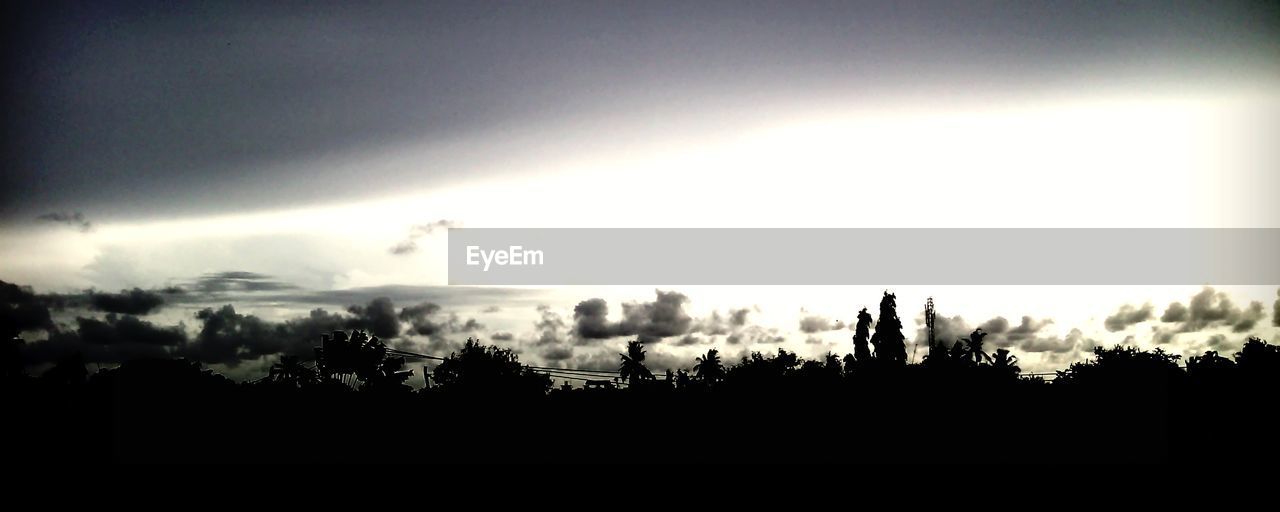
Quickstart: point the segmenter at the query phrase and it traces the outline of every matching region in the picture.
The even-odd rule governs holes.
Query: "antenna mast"
[[[925,321],[927,329],[929,346],[932,348],[935,344],[935,312],[934,303],[932,297],[928,297],[925,309]]]

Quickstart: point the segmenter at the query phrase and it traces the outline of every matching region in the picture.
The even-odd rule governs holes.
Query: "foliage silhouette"
[[[5,340],[3,391],[21,443],[13,449],[15,460],[105,458],[118,461],[401,461],[410,451],[384,447],[430,440],[430,448],[415,456],[444,461],[532,461],[531,452],[550,460],[586,460],[616,441],[615,424],[641,429],[639,418],[671,418],[696,429],[648,427],[628,449],[657,460],[778,461],[1219,461],[1227,459],[1274,460],[1276,444],[1249,433],[1266,424],[1280,383],[1280,347],[1252,337],[1231,358],[1212,351],[1186,359],[1165,352],[1122,346],[1094,349],[1092,359],[1071,364],[1051,381],[1023,376],[1017,356],[1004,347],[986,354],[982,329],[951,344],[938,340],[919,364],[907,364],[893,295],[885,293],[874,335],[865,308],[855,328],[853,353],[808,359],[781,347],[772,353],[752,352],[727,365],[714,347],[681,368],[664,368],[661,380],[647,367],[644,344],[628,341],[616,374],[626,389],[616,389],[605,370],[592,370],[606,385],[588,390],[579,385],[552,390],[552,370],[526,366],[514,351],[470,340],[430,369],[429,386],[415,391],[407,385],[406,360],[366,331],[336,331],[321,337],[313,359],[280,356],[259,381],[237,383],[186,359],[139,359],[89,373],[82,357],[64,357],[37,378],[26,375],[18,339]],[[848,450],[829,450],[827,437],[815,435],[833,428],[852,441]],[[1224,441],[1219,450],[1191,448],[1186,441],[1200,439]],[[976,437],[955,443],[946,432],[958,424]],[[761,442],[761,435],[789,441],[785,450]],[[974,450],[985,442],[1001,449]],[[859,358],[859,338],[868,354]]]

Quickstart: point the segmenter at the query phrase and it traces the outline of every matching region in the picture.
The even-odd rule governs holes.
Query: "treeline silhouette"
[[[982,329],[954,342],[932,340],[920,363],[909,363],[893,294],[884,294],[875,326],[865,308],[858,315],[851,354],[808,360],[784,349],[725,362],[714,347],[692,361],[689,369],[670,369],[657,376],[646,364],[644,345],[629,341],[612,379],[608,371],[558,369],[522,364],[515,352],[469,339],[461,349],[438,360],[418,390],[408,385],[410,361],[431,356],[394,349],[364,331],[337,331],[320,339],[313,360],[282,356],[263,379],[237,383],[185,359],[140,359],[89,374],[81,357],[67,357],[37,376],[27,375],[17,339],[7,340],[0,353],[12,453],[32,461],[342,462],[373,461],[645,462],[650,463],[785,461],[859,462],[878,461],[1039,462],[1197,462],[1247,459],[1272,461],[1277,452],[1275,435],[1267,430],[1280,383],[1280,347],[1252,337],[1230,358],[1211,351],[1191,358],[1130,347],[1096,348],[1092,359],[1074,363],[1050,380],[1022,375],[1015,356],[1003,348],[987,354]],[[554,385],[553,377],[582,385]]]

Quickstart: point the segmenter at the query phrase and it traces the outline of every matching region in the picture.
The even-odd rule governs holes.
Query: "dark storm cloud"
[[[593,298],[582,301],[574,307],[575,332],[581,337],[587,339],[602,339],[633,334],[630,332],[620,332],[622,326],[618,324],[611,324],[607,317],[608,307],[606,300],[599,298]]]
[[[75,212],[52,212],[38,216],[37,219],[47,221],[68,225],[82,232],[88,232],[92,230],[92,225],[81,211]]]
[[[1140,309],[1128,304],[1124,305],[1114,314],[1107,317],[1104,321],[1104,326],[1108,332],[1115,332],[1122,331],[1135,324],[1151,320],[1154,318],[1154,308],[1152,304],[1146,303]]]
[[[116,345],[131,342],[147,345],[174,346],[187,342],[187,335],[181,326],[167,327],[160,327],[131,315],[119,316],[113,313],[101,319],[77,317],[77,332],[81,340],[87,343],[101,345]]]
[[[393,246],[388,251],[395,255],[404,255],[416,252],[418,248],[417,240],[438,230],[442,230],[458,226],[455,222],[447,220],[440,220],[430,223],[411,226],[407,238]]]
[[[237,366],[243,361],[256,359],[267,355],[284,354],[310,358],[314,356],[314,347],[319,345],[321,335],[346,328],[350,319],[321,309],[312,310],[308,316],[280,322],[270,322],[255,316],[237,313],[231,304],[217,309],[207,308],[196,313],[196,318],[202,322],[200,332],[192,342],[183,347],[182,355],[205,363]]]
[[[348,311],[353,317],[348,323],[349,328],[364,330],[380,338],[394,338],[400,335],[401,326],[393,303],[389,298],[380,297],[374,299],[364,306],[353,305],[348,307]]]
[[[645,343],[661,340],[666,337],[682,335],[688,332],[693,319],[684,311],[683,306],[688,300],[686,296],[677,292],[666,292],[655,290],[656,300],[652,302],[634,303],[623,303],[623,330],[630,330],[638,336],[638,340]]]
[[[580,302],[574,309],[574,334],[585,340],[604,339],[621,336],[636,336],[638,340],[644,343],[659,341],[664,338],[683,335],[689,332],[694,320],[682,308],[689,298],[675,291],[667,292],[655,290],[656,298],[653,302],[623,303],[623,318],[617,322],[611,322],[607,319],[608,309],[607,303],[603,299],[595,298]]]
[[[19,335],[23,332],[54,329],[49,307],[30,288],[6,282],[0,280],[0,336],[7,340]]]
[[[443,315],[441,306],[435,303],[426,302],[413,306],[403,308],[397,316],[401,320],[410,323],[412,332],[425,336],[436,336],[446,334],[470,333],[483,330],[485,326],[472,318],[462,322],[455,313]]]
[[[104,293],[90,292],[89,297],[91,306],[95,309],[109,313],[115,313],[133,315],[145,315],[160,309],[164,303],[164,299],[160,294],[143,290],[138,287],[131,290],[123,290],[119,293]]]
[[[908,91],[942,83],[951,91],[1009,83],[1022,87],[1053,85],[1093,74],[1128,83],[1165,71],[1192,76],[1234,76],[1234,72],[1262,67],[1275,61],[1274,7],[1252,2],[1113,3],[1025,1],[1017,4],[810,2],[713,2],[490,2],[321,3],[227,2],[197,5],[167,2],[37,2],[9,8],[4,45],[4,118],[12,163],[0,177],[3,212],[97,204],[134,213],[235,209],[327,200],[337,191],[382,192],[459,177],[468,166],[434,169],[413,179],[369,169],[292,169],[284,164],[402,141],[457,139],[512,126],[546,125],[608,108],[653,113],[654,105],[683,110],[715,102],[813,96],[832,91]]]
[[[138,290],[112,294],[85,293],[68,295],[39,295],[28,288],[0,281],[0,328],[5,334],[29,331],[37,335],[21,348],[26,364],[43,364],[78,353],[92,363],[116,363],[140,357],[185,357],[209,364],[220,364],[232,367],[267,356],[286,354],[311,359],[322,335],[338,330],[364,329],[384,339],[393,346],[406,345],[419,352],[447,354],[461,346],[460,339],[447,338],[442,334],[463,334],[482,331],[485,327],[474,319],[461,320],[454,314],[446,314],[438,304],[422,303],[396,311],[393,301],[385,297],[374,297],[365,304],[348,306],[344,315],[316,308],[307,315],[276,322],[238,312],[232,304],[203,308],[194,314],[199,327],[195,337],[189,335],[183,324],[163,326],[117,311],[100,318],[77,316],[73,326],[60,326],[51,319],[50,304],[76,308],[92,307],[91,296],[112,295],[106,307],[118,310],[140,310],[152,303],[152,299],[135,300],[157,294]],[[425,340],[408,340],[400,336],[402,320],[416,330],[434,332]],[[256,274],[237,273],[225,277],[239,279],[259,278]],[[542,323],[550,325],[551,316]]]
[[[1171,303],[1160,318],[1163,323],[1180,323],[1174,330],[1179,333],[1196,332],[1215,327],[1230,327],[1233,332],[1241,333],[1252,329],[1266,316],[1262,302],[1253,301],[1244,309],[1238,308],[1224,292],[1217,292],[1211,287],[1205,287],[1193,297],[1187,306],[1179,302]]]

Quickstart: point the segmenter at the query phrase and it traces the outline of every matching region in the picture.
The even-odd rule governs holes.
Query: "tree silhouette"
[[[266,381],[287,388],[301,388],[320,383],[320,376],[316,371],[305,366],[297,356],[285,355],[270,367]]]
[[[647,381],[654,379],[654,374],[642,363],[645,359],[645,352],[642,344],[638,341],[629,341],[627,347],[627,354],[621,354],[621,364],[619,370],[620,378],[625,382],[631,382],[636,380]]]
[[[855,349],[854,354],[855,360],[859,362],[868,362],[873,358],[868,345],[870,338],[870,330],[872,318],[865,307],[858,314],[853,341]]]
[[[723,366],[717,349],[711,348],[704,356],[700,356],[695,359],[694,369],[696,378],[708,384],[713,384],[723,380],[725,373],[725,369]]]
[[[461,350],[451,354],[432,371],[432,378],[438,384],[431,389],[442,393],[455,392],[469,394],[482,393],[491,394],[536,395],[544,394],[552,387],[552,380],[548,375],[536,372],[522,365],[516,355],[509,349],[483,345],[477,340],[469,338]]]
[[[896,312],[896,295],[885,291],[880,304],[879,317],[875,326],[875,331],[870,340],[875,349],[877,360],[895,365],[901,365],[906,364],[905,337],[902,333],[902,324]]]
[[[363,330],[355,330],[349,335],[344,331],[335,331],[330,335],[322,335],[321,347],[316,349],[317,371],[324,378],[337,380],[350,387],[357,387],[359,383],[377,377],[387,353],[385,345],[375,336],[371,336]]]
[[[1016,376],[1022,371],[1017,365],[1018,357],[1011,355],[1009,350],[1002,348],[998,348],[995,355],[991,360],[992,366],[998,373],[1009,376]]]
[[[984,340],[988,334],[980,328],[973,331],[968,338],[962,339],[965,351],[967,355],[975,365],[981,365],[983,361],[991,361],[992,357],[983,350]]]

